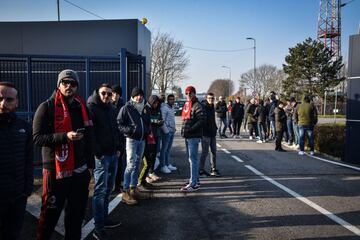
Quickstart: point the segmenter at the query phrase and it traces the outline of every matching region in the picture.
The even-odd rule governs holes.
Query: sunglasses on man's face
[[[77,81],[69,80],[63,80],[61,81],[62,85],[66,86],[69,85],[72,87],[77,87],[78,85]]]
[[[14,99],[16,98],[8,97],[0,97],[0,102],[4,101],[10,103],[16,100]]]
[[[108,95],[106,96],[110,97],[112,96],[112,92],[108,92],[104,91],[100,93],[102,96]]]

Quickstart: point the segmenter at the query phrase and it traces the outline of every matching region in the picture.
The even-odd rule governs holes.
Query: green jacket
[[[318,120],[317,115],[317,111],[316,107],[312,104],[307,102],[304,102],[302,103],[296,107],[294,114],[294,118],[297,124],[299,125],[312,126],[316,125]]]

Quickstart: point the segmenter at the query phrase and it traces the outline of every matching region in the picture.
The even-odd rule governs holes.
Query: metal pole
[[[256,82],[256,41],[253,37],[254,43],[254,82]]]
[[[335,100],[334,115],[334,123],[336,123],[336,119],[337,109],[337,89],[335,89]]]
[[[228,89],[229,91],[229,98],[230,100],[231,91],[230,86],[231,88],[231,67],[229,67],[229,74],[230,76]]]
[[[325,95],[324,98],[325,96],[324,105],[323,115],[326,115],[326,102],[327,92],[325,89]]]
[[[60,21],[60,2],[59,1],[61,0],[57,0],[57,9],[58,17],[58,21]]]
[[[253,40],[254,42],[254,48],[253,46],[254,52],[254,85],[256,81],[256,39],[251,37],[249,37],[245,39],[249,40]]]

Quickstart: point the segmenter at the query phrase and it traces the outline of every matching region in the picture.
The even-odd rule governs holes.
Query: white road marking
[[[28,199],[26,209],[30,214],[37,218],[39,218],[41,211],[41,197],[35,194],[32,194]],[[55,232],[56,231],[63,236],[65,236],[64,219],[64,211],[62,211],[61,215],[55,228]],[[94,219],[91,219],[82,229],[82,239],[86,238],[91,232],[94,228]],[[109,213],[113,211],[117,205],[121,202],[122,196],[122,194],[118,194],[109,204]]]
[[[229,154],[231,153],[227,150],[223,148],[221,150],[228,154]]]
[[[352,225],[341,218],[332,213],[306,198],[297,193],[281,184],[269,177],[268,177],[253,167],[249,165],[245,165],[245,167],[252,171],[252,172],[268,181],[279,188],[291,195],[295,198],[311,207],[324,215],[340,225],[357,235],[360,236],[360,229]]]
[[[235,159],[237,161],[241,163],[245,162],[238,157],[234,155],[230,156]]]
[[[217,143],[217,145],[216,143],[217,147],[221,147],[221,145]]]
[[[342,166],[348,168],[355,170],[360,171],[360,168],[358,167],[353,166],[341,163],[336,162],[322,158],[315,156],[313,156],[307,153],[304,153],[308,156],[315,159],[329,163],[336,165]]]
[[[80,239],[85,239],[93,230],[95,228],[94,223],[94,219],[92,218],[82,229],[82,238]],[[115,197],[109,204],[108,211],[109,209],[109,214],[115,209],[117,205],[119,205],[122,199],[122,195],[121,193]]]

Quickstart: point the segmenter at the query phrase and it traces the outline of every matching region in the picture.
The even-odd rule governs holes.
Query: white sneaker
[[[240,139],[243,137],[239,135],[237,137]]]
[[[177,169],[178,168],[170,164],[166,166],[168,167],[167,168],[172,171],[176,171]]]
[[[171,171],[167,166],[163,166],[164,167],[161,167],[160,171],[163,173],[167,173],[165,174],[171,173]]]
[[[312,155],[314,155],[314,151],[310,151],[310,155],[314,156]]]
[[[254,138],[251,136],[249,136],[249,139],[252,140]]]
[[[149,177],[145,177],[147,178],[145,179],[147,183],[153,183],[155,180]]]
[[[299,150],[298,155],[304,155],[304,151],[300,151]]]
[[[263,143],[263,141],[262,140],[258,140],[258,141],[255,142],[257,143]]]
[[[238,137],[235,135],[232,137],[235,139]]]
[[[149,178],[153,180],[153,181],[157,181],[161,179],[161,178],[154,173],[150,173],[152,174],[149,174]]]

